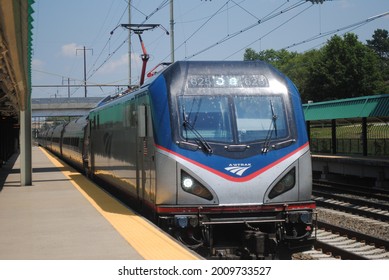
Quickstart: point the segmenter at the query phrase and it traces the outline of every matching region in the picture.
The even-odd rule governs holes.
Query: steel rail
[[[369,235],[349,229],[342,227],[341,227],[321,221],[317,221],[317,224],[319,228],[323,228],[327,230],[331,230],[331,232],[336,233],[338,233],[342,235],[346,235],[349,238],[355,238],[357,241],[362,242],[364,241],[366,244],[370,244],[370,245],[374,244],[375,247],[380,248],[384,248],[389,251],[389,240],[385,240],[374,236]]]
[[[348,260],[368,260],[368,258],[366,257],[352,252],[335,246],[318,240],[316,240],[315,244],[315,248],[320,249],[324,252],[326,253],[330,253],[335,257],[339,256],[341,259]]]
[[[380,190],[354,185],[349,185],[341,184],[333,182],[326,182],[326,183],[314,181],[313,184],[313,188],[322,188],[334,191],[334,190],[337,191],[345,193],[350,194],[369,197],[370,198],[381,199],[379,200],[389,201],[389,193],[385,190]]]
[[[330,198],[349,203],[360,206],[365,206],[386,211],[389,211],[389,204],[384,204],[377,202],[369,201],[365,199],[353,198],[348,197],[340,194],[335,194],[322,191],[314,190],[313,189],[312,194],[316,196],[320,196],[326,198]]]
[[[332,203],[320,200],[316,198],[314,199],[318,207],[319,206],[332,209],[341,211],[366,217],[386,222],[389,221],[389,217],[388,215],[384,215],[377,213],[360,209],[352,208],[353,207],[339,205]]]

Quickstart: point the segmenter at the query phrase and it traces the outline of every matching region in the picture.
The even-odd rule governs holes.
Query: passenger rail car
[[[85,137],[85,147],[76,151],[80,153],[76,161],[82,158],[87,173],[104,181],[128,194],[139,209],[150,215],[154,221],[190,246],[208,248],[210,257],[231,258],[258,258],[273,257],[281,252],[310,249],[313,243],[314,220],[313,215],[315,204],[311,199],[312,179],[310,152],[300,97],[296,88],[288,78],[264,62],[194,62],[186,61],[173,63],[137,90],[100,105],[89,113],[88,124],[80,127],[80,137]],[[69,151],[63,143],[62,156],[69,158]]]
[[[63,131],[62,148],[62,157],[66,160],[74,164],[78,168],[82,170],[87,171],[88,170],[87,163],[86,154],[88,142],[85,142],[85,136],[88,123],[87,116],[69,122],[65,127]]]

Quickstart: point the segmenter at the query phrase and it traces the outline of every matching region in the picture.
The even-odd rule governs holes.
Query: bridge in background
[[[81,98],[38,98],[32,99],[31,105],[32,111],[32,118],[51,117],[60,117],[64,116],[73,117],[82,116],[88,113],[92,109],[98,105],[103,99],[102,97],[85,97]]]

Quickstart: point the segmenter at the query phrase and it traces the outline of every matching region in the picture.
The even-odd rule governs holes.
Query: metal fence
[[[336,129],[336,153],[341,154],[362,155],[363,153],[362,123],[349,124],[345,124],[337,124]],[[367,155],[370,156],[385,157],[389,156],[389,123],[368,123],[367,128]],[[332,153],[333,150],[331,137],[332,133],[331,124],[323,124],[319,125],[312,125],[310,129],[310,145],[312,153]]]

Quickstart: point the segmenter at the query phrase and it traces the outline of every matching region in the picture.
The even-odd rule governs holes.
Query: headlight
[[[182,186],[184,189],[185,190],[189,190],[193,187],[194,183],[193,179],[189,178],[184,178],[182,181]]]
[[[209,190],[196,180],[187,173],[185,171],[181,171],[181,186],[184,191],[195,195],[204,198],[208,200],[212,200],[213,199],[213,195],[212,194]]]
[[[296,180],[295,178],[296,168],[294,167],[273,187],[268,196],[271,199],[293,188],[295,184]]]

